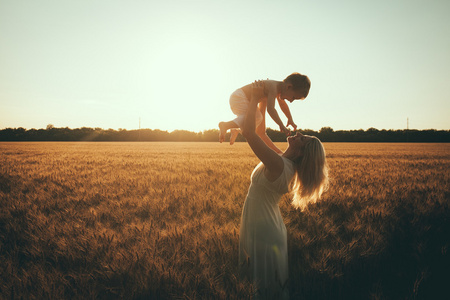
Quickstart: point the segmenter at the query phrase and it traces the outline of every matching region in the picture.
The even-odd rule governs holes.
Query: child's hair
[[[296,173],[292,182],[291,191],[293,197],[292,204],[295,208],[305,209],[308,203],[314,203],[319,200],[323,192],[327,190],[328,186],[328,167],[324,147],[318,138],[313,136],[311,141],[306,144],[303,150],[303,156],[296,161]]]
[[[299,73],[293,73],[287,77],[283,80],[285,83],[289,83],[293,85],[294,90],[303,92],[305,98],[308,96],[311,85],[311,82],[309,78],[305,75],[303,75]]]

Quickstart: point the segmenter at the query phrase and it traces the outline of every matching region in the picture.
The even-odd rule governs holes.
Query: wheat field
[[[252,285],[238,279],[238,246],[240,215],[250,181],[250,174],[258,161],[246,143],[238,143],[232,146],[216,143],[123,143],[79,142],[0,143],[0,299],[250,299]],[[306,211],[295,210],[289,203],[289,197],[285,195],[279,204],[288,230],[290,286],[291,299],[436,299],[449,293],[450,271],[450,209],[450,144],[385,144],[325,143],[332,184],[320,203],[310,205]]]

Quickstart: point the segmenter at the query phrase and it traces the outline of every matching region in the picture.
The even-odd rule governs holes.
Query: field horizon
[[[250,175],[258,160],[245,142],[232,145],[211,142],[0,142],[0,298],[131,299],[250,299],[252,285],[238,279],[238,246],[240,215],[250,181]],[[288,194],[279,203],[288,232],[290,289],[291,299],[437,299],[449,293],[450,265],[450,208],[450,144],[412,143],[324,143],[330,170],[330,188],[319,202],[302,211],[292,208]],[[287,143],[275,143],[283,150]]]
[[[217,142],[219,133],[218,129],[209,129],[198,132],[194,132],[186,130],[174,130],[170,132],[166,130],[154,129],[135,129],[131,130],[121,129],[117,130],[85,127],[72,129],[68,128],[57,128],[50,124],[44,129],[7,128],[0,130],[0,141],[119,141],[172,141]],[[317,137],[323,142],[417,142],[437,143],[450,142],[450,130],[443,130],[429,129],[425,130],[407,129],[400,130],[386,129],[379,130],[372,127],[365,130],[361,129],[355,130],[335,130],[329,127],[323,127],[317,131],[309,129],[298,129],[297,131],[307,135],[313,135]],[[273,142],[286,142],[286,135],[277,130],[267,128],[266,133]],[[245,139],[239,134],[237,141],[245,142]],[[226,135],[226,140],[229,140],[229,131]]]

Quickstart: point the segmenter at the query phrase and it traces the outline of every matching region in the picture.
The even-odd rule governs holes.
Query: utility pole
[[[409,142],[409,117],[407,117],[407,125],[406,138],[406,142]]]

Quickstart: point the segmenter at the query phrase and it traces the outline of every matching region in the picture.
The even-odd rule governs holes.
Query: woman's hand
[[[282,124],[280,127],[280,131],[286,134],[286,136],[289,136],[290,134],[290,130],[284,126]]]

